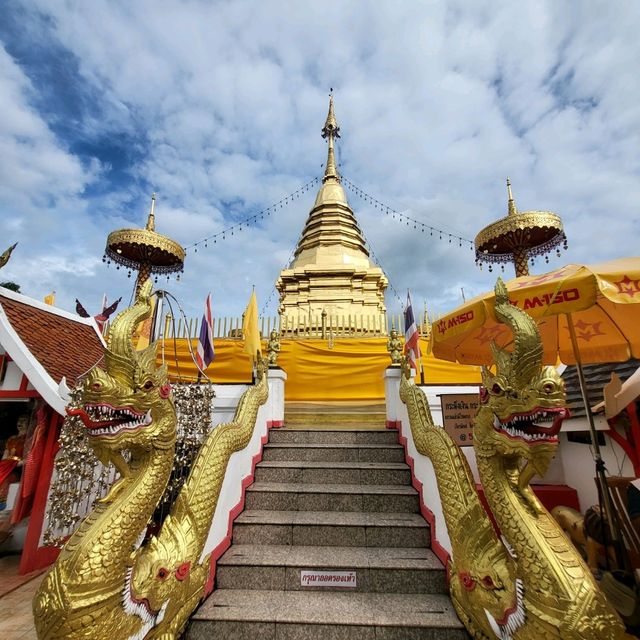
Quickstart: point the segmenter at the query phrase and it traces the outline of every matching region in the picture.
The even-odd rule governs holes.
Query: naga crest
[[[493,415],[493,422],[477,421],[474,437],[482,455],[490,455],[497,452],[505,456],[516,456],[527,460],[531,464],[527,482],[535,474],[544,475],[557,448],[558,436],[563,420],[569,415],[566,405],[564,383],[554,367],[542,365],[543,349],[540,334],[535,322],[528,314],[510,303],[507,290],[502,280],[498,279],[495,289],[495,313],[498,320],[508,326],[513,334],[514,348],[511,352],[492,343],[492,350],[496,366],[496,374],[483,367],[482,375],[483,385],[481,392],[482,410],[488,408]]]
[[[124,449],[132,451],[139,450],[147,451],[153,448],[166,449],[172,447],[175,441],[175,423],[162,418],[174,413],[170,386],[167,381],[166,367],[156,367],[156,343],[141,351],[136,351],[133,346],[133,335],[138,324],[150,316],[152,306],[150,300],[151,282],[147,281],[141,288],[134,305],[119,314],[110,329],[107,339],[104,368],[96,366],[89,373],[84,381],[81,396],[81,407],[69,409],[68,413],[79,416],[87,427],[91,445],[102,462],[113,462],[123,475],[127,475],[127,469],[120,453]]]

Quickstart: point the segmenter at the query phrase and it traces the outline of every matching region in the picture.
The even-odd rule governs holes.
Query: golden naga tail
[[[16,242],[3,252],[0,256],[0,269],[5,266],[8,262],[10,258],[13,251],[17,245],[18,243]]]

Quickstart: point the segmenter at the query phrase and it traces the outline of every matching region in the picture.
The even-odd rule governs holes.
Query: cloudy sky
[[[3,0],[0,11],[0,248],[20,242],[0,279],[17,281],[25,294],[40,298],[55,289],[57,305],[71,310],[76,296],[94,313],[104,293],[129,299],[132,283],[123,270],[107,269],[101,260],[107,234],[114,229],[144,224],[152,191],[157,191],[156,228],[187,246],[258,213],[321,174],[327,145],[319,136],[332,86],[342,135],[338,153],[341,174],[380,201],[424,223],[470,240],[483,226],[506,214],[505,177],[510,176],[519,209],[548,209],[563,216],[570,250],[532,268],[539,273],[572,261],[591,263],[638,253],[640,186],[640,3],[623,1],[340,2],[112,0]],[[206,292],[213,291],[214,315],[240,315],[255,283],[260,308],[274,315],[278,304],[273,282],[289,259],[314,198],[316,189],[220,242],[188,251],[183,280],[162,281],[182,302],[189,315],[200,315]],[[497,274],[476,269],[470,247],[409,228],[347,191],[367,241],[401,298],[410,287],[416,305],[441,314],[461,303],[461,286],[468,297],[491,287]],[[400,311],[400,303],[390,288],[386,300],[389,311]]]

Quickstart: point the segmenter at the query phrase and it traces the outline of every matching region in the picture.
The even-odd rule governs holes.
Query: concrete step
[[[234,590],[219,589],[194,614],[186,634],[187,640],[208,640],[212,638],[231,638],[237,640],[323,640],[330,638],[338,640],[467,640],[468,636],[456,615],[448,596],[437,594],[391,594],[339,592],[309,592]]]
[[[216,587],[224,589],[242,589],[298,591],[303,590],[345,590],[343,584],[310,587],[302,584],[302,571],[332,571],[347,572],[354,575],[356,585],[353,590],[380,593],[445,593],[445,571],[443,565],[428,548],[391,548],[294,546],[284,545],[243,545],[234,543],[218,562],[216,572]]]
[[[267,461],[278,460],[296,461],[357,462],[404,462],[404,448],[398,444],[321,444],[273,443],[269,442],[263,448],[263,460]]]
[[[299,482],[318,484],[385,484],[408,485],[411,479],[409,466],[405,463],[391,462],[338,462],[273,460],[260,462],[255,468],[255,480],[271,482]]]
[[[354,511],[377,512],[402,512],[417,513],[419,509],[418,495],[413,487],[394,485],[363,485],[256,482],[247,488],[245,509],[256,509],[286,511]]]
[[[274,429],[270,431],[269,442],[274,443],[323,444],[396,444],[398,440],[397,431],[393,430],[341,430],[315,429],[285,429]]]
[[[400,547],[425,548],[430,545],[430,532],[427,523],[418,513],[388,513],[252,510],[246,510],[236,519],[233,529],[233,544],[345,546],[374,547]]]

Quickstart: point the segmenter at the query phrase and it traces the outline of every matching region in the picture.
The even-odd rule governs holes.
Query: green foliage
[[[20,285],[16,283],[9,281],[5,282],[0,282],[0,286],[18,293],[20,292]]]

